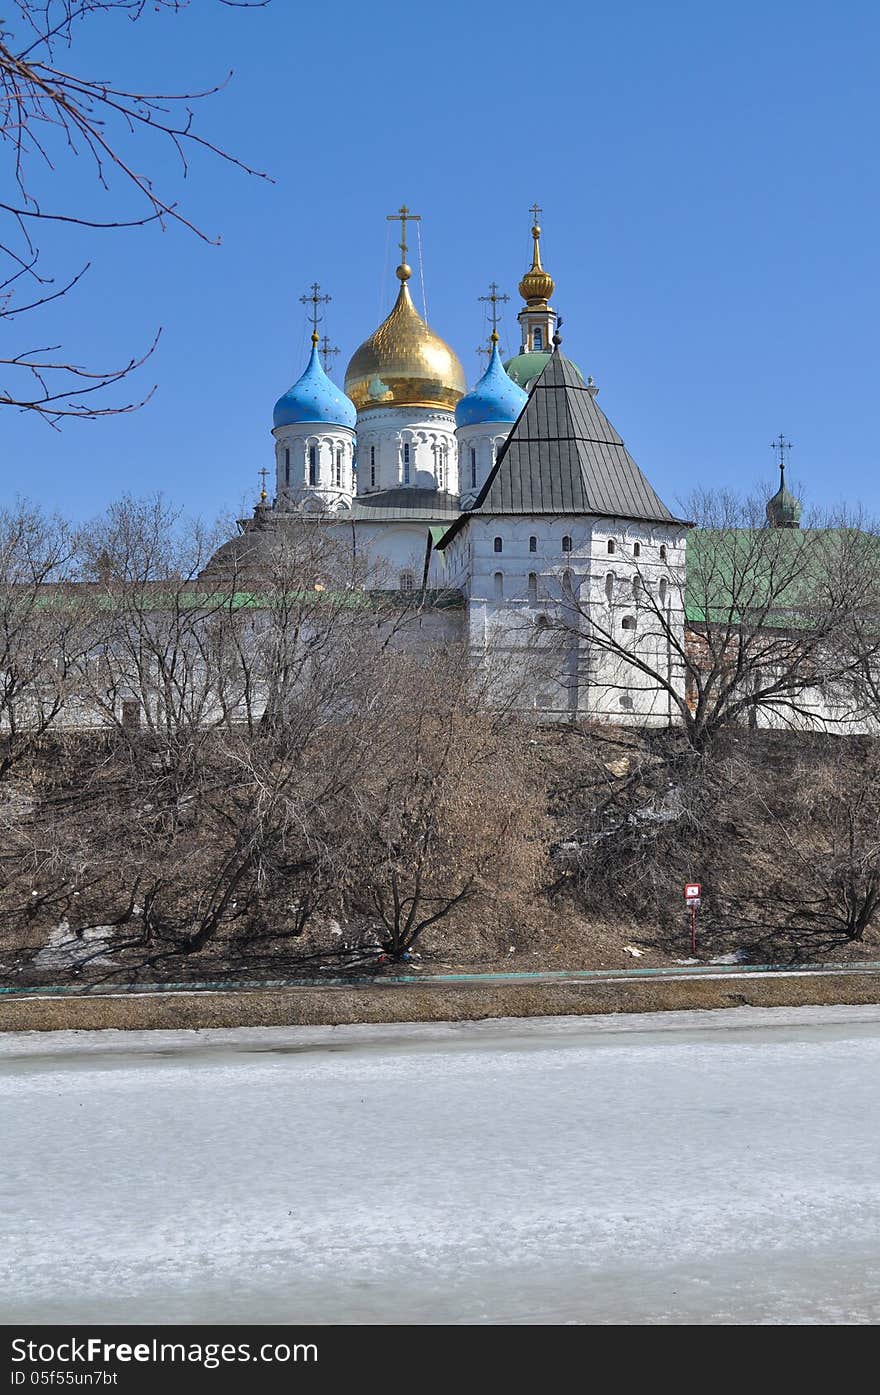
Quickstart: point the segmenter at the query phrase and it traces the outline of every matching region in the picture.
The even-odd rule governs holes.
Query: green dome
[[[522,388],[527,390],[530,384],[543,370],[552,354],[552,350],[521,353],[507,361],[504,366],[510,377]],[[577,365],[573,365],[580,376],[583,381],[583,376]]]
[[[787,488],[784,481],[784,468],[781,472],[780,487],[776,494],[767,502],[766,509],[767,520],[770,526],[776,528],[799,528],[802,512],[802,506],[800,502]]]

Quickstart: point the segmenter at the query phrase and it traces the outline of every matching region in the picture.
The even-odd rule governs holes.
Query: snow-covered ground
[[[26,1034],[0,1037],[1,1321],[646,1322],[877,1322],[880,1309],[880,1007],[757,1010],[440,1025],[187,1032]]]

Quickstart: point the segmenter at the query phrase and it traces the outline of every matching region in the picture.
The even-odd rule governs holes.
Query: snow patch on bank
[[[77,968],[87,963],[100,966],[113,966],[114,960],[106,953],[101,952],[111,948],[113,928],[109,926],[88,927],[80,931],[72,930],[67,919],[63,919],[57,927],[49,932],[46,945],[35,956],[34,963],[37,968],[51,970]]]

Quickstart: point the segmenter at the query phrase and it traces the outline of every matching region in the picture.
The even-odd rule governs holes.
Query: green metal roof
[[[873,535],[856,530],[780,528],[750,529],[693,529],[688,533],[686,558],[685,615],[688,623],[747,624],[763,616],[763,623],[784,628],[809,627],[815,601],[833,585],[834,568],[844,544],[857,538],[861,545],[875,553],[878,544]],[[847,557],[846,564],[850,571],[857,560]]]

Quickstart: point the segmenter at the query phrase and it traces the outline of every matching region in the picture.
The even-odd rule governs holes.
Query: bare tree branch
[[[137,22],[148,7],[140,0],[14,0],[13,12],[23,33],[18,40],[12,22],[0,20],[0,157],[6,155],[19,200],[0,202],[0,229],[4,219],[9,231],[0,234],[0,326],[24,314],[39,312],[77,286],[87,268],[63,279],[61,287],[43,295],[21,295],[21,282],[30,279],[38,286],[53,286],[56,278],[38,270],[39,250],[33,239],[41,223],[112,231],[175,223],[215,246],[219,241],[189,218],[176,200],[165,197],[144,167],[143,142],[155,139],[176,151],[184,177],[189,174],[190,152],[201,152],[259,178],[269,177],[196,129],[194,105],[222,90],[232,75],[207,88],[182,93],[138,92],[104,79],[83,75],[55,60],[60,50],[72,50],[81,20],[118,11]],[[37,413],[53,426],[70,417],[90,419],[136,410],[151,398],[154,388],[127,402],[104,401],[104,394],[137,371],[155,351],[153,346],[109,371],[86,370],[66,357],[35,363],[30,353],[18,351],[0,359],[12,377],[0,396],[0,405]],[[142,212],[121,211],[118,218],[95,217],[86,209],[45,209],[38,188],[40,171],[55,171],[66,158],[89,156],[96,188],[109,191],[118,186],[121,199],[141,202]],[[190,0],[154,0],[150,8],[177,12],[187,7]],[[231,8],[261,8],[269,0],[218,0]],[[20,373],[30,379],[30,385],[16,386]]]

